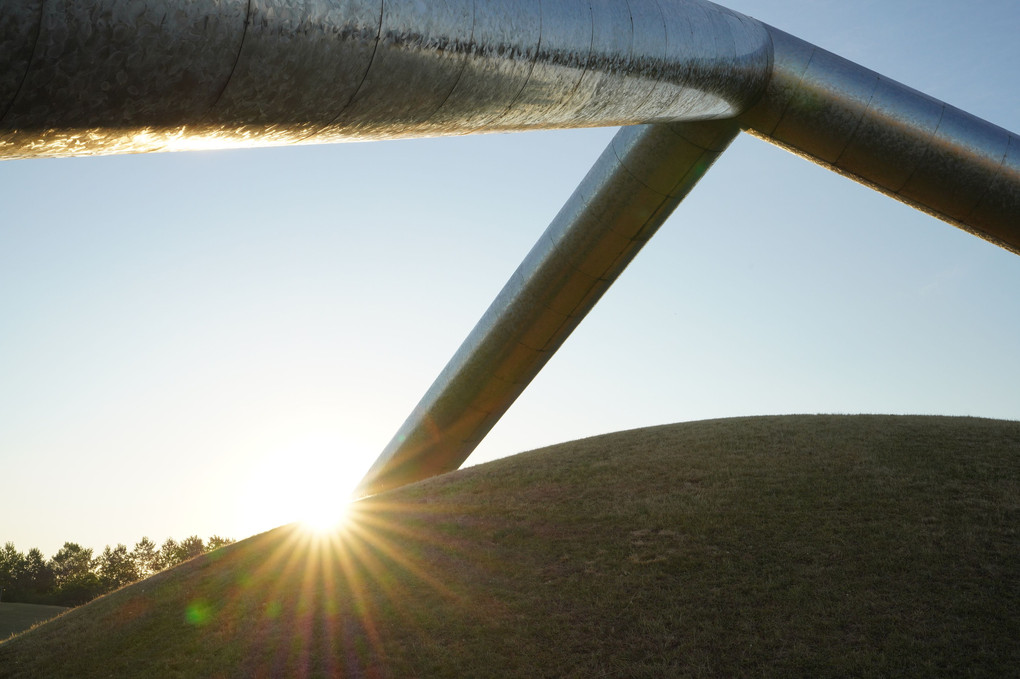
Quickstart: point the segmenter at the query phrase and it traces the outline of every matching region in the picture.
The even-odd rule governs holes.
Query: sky
[[[0,541],[53,554],[67,540],[89,547],[217,534],[238,539],[288,522],[319,503],[338,504],[381,451],[613,135],[612,128],[301,147],[1,162],[0,167]],[[709,418],[790,413],[904,413],[1020,419],[1020,257],[744,134],[727,151],[468,460],[470,465],[553,443],[624,429]],[[931,1],[732,0],[727,5],[1013,131],[1019,131],[1020,5],[1013,0]]]

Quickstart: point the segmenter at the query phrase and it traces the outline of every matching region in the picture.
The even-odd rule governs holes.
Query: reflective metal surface
[[[368,495],[458,468],[576,327],[650,237],[667,218],[739,131],[730,121],[626,127],[618,133],[362,481],[357,494]]]
[[[249,136],[262,143],[283,142],[312,135],[331,122],[339,111],[349,104],[361,86],[374,55],[381,17],[381,0],[349,0],[343,3],[317,3],[304,0],[251,0],[244,38],[229,80],[215,103],[198,127],[205,136],[213,136],[221,129],[232,137]]]
[[[5,35],[0,61],[0,73],[20,63],[18,56],[29,50],[32,56],[19,87],[2,106],[7,111],[0,122],[0,157],[134,152],[173,147],[169,141],[187,134],[184,126],[197,123],[210,110],[229,81],[244,34],[248,0],[222,0],[213,5],[203,0],[97,0],[42,3],[33,17],[19,0],[0,2],[0,25],[14,30]],[[21,29],[36,20],[39,28],[34,32]]]
[[[778,30],[769,28],[774,44],[774,66],[771,80],[763,99],[739,120],[751,132],[1010,250],[1020,253],[1020,137]]]
[[[0,0],[0,159],[370,139],[538,128],[633,125],[618,134],[369,472],[359,492],[368,494],[457,468],[736,134],[738,126],[1020,254],[1020,137],[743,15],[701,0]]]
[[[766,29],[758,22],[702,0],[135,0],[13,0],[0,5],[0,158],[77,155],[450,134],[512,129],[595,126],[732,117],[746,109],[765,88],[771,52]]]
[[[0,67],[0,120],[6,114],[27,73],[41,22],[43,0],[27,0],[23,2],[5,2],[0,8]]]

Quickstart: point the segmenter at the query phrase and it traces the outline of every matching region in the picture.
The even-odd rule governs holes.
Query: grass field
[[[66,611],[66,607],[0,602],[0,641],[8,639],[12,635],[25,631],[34,625],[54,617]]]
[[[966,418],[855,416],[795,416],[706,421],[625,432],[559,445],[457,472],[358,503],[346,530],[319,541],[290,525],[230,546],[80,607],[50,623],[0,645],[0,677],[754,677],[1009,677],[1020,665],[1020,423]]]

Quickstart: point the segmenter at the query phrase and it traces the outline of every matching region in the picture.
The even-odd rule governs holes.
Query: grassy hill
[[[83,606],[0,646],[0,677],[450,677],[1017,676],[1020,654],[1020,423],[967,418],[859,416],[790,416],[694,422],[612,434],[546,448],[433,479],[358,503],[346,530],[317,541],[291,525],[234,544]]]

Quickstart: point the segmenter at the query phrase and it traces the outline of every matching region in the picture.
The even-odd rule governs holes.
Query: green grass
[[[0,677],[599,677],[773,677],[1016,677],[1020,657],[1020,423],[967,418],[856,416],[793,416],[706,421],[625,432],[564,444],[460,471],[361,502],[346,533],[317,543],[293,527],[284,527],[222,549],[102,598],[0,646]]]
[[[11,636],[29,629],[35,625],[58,615],[68,610],[67,607],[4,602],[0,602],[0,642],[7,639]]]

